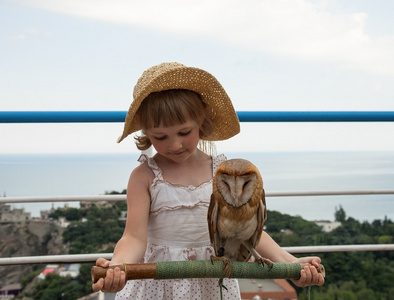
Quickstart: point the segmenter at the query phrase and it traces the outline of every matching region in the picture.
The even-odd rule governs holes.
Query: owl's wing
[[[215,252],[216,255],[218,251],[220,247],[220,239],[219,234],[217,230],[217,226],[218,208],[218,202],[215,198],[214,194],[212,194],[211,197],[207,218],[208,222],[209,234],[211,243],[214,248]]]
[[[261,236],[263,231],[264,224],[267,218],[267,213],[265,197],[265,193],[264,189],[263,189],[257,214],[258,225],[257,226],[256,231],[253,235],[251,239],[251,243],[253,246],[253,248],[255,248],[259,242]]]

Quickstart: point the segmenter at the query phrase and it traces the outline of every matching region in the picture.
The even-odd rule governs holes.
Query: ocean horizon
[[[140,154],[136,153],[84,154],[0,154],[0,197],[19,197],[100,195],[113,191],[120,192],[126,188],[130,172],[139,164],[137,160]],[[394,153],[390,152],[244,152],[235,153],[226,153],[227,158],[246,158],[258,167],[263,178],[265,193],[281,192],[363,190],[394,190]],[[334,221],[335,210],[342,206],[348,217],[352,217],[360,222],[389,219],[394,220],[394,195],[360,195],[352,196],[266,197],[268,209],[295,216],[300,216],[308,221],[321,220]],[[41,210],[47,210],[53,207],[63,207],[65,203],[11,203],[12,208],[23,208],[34,217],[38,217]],[[79,207],[79,202],[68,202],[70,207]]]

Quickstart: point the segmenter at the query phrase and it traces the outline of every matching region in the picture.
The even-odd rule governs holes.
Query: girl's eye
[[[158,137],[154,137],[154,139],[160,141],[165,140],[166,136],[162,136]]]
[[[186,136],[190,134],[191,133],[191,129],[190,131],[184,132],[180,132],[179,135],[184,136]]]

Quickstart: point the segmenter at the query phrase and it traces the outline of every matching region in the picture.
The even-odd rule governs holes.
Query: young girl
[[[229,97],[215,77],[203,70],[189,67],[176,63],[163,63],[145,71],[134,88],[133,101],[126,117],[124,131],[119,142],[132,133],[142,129],[142,134],[135,139],[139,150],[146,150],[153,145],[157,153],[152,158],[143,154],[138,160],[142,163],[132,171],[127,188],[128,213],[124,234],[117,244],[111,262],[99,257],[96,266],[107,267],[112,264],[166,261],[201,260],[209,260],[215,254],[210,244],[207,220],[207,212],[212,191],[212,179],[218,165],[227,158],[223,155],[210,156],[198,148],[199,143],[203,148],[211,141],[224,140],[237,134],[240,130],[238,118]],[[136,280],[125,282],[125,273],[118,268],[108,270],[105,279],[100,279],[93,287],[93,291],[118,292],[116,299],[219,299],[220,291],[218,279],[206,278],[167,280]],[[319,257],[296,258],[278,246],[267,234],[263,233],[257,250],[262,256],[278,262],[310,262],[313,266],[302,269],[300,279],[293,282],[299,286],[320,285],[324,283],[323,276],[314,268],[321,262]],[[225,278],[223,284],[228,289],[223,289],[223,299],[241,299],[237,280]]]

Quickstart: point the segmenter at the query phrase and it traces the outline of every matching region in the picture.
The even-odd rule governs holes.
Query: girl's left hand
[[[313,266],[306,266],[301,270],[300,275],[300,279],[295,280],[295,279],[292,280],[294,284],[300,287],[304,287],[312,285],[322,286],[324,283],[324,278],[322,274],[317,272],[317,268],[321,262],[321,259],[318,257],[301,257],[303,258],[299,258],[294,262],[303,263],[308,263],[312,265]]]

